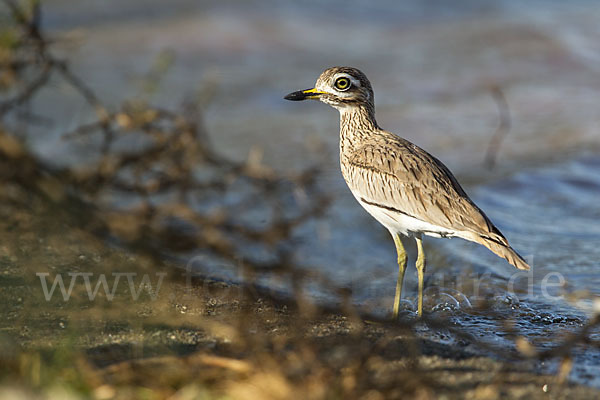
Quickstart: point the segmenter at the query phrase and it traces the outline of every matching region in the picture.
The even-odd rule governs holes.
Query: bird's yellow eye
[[[349,79],[345,77],[339,77],[335,82],[335,88],[341,91],[344,91],[349,89],[351,85],[351,83]]]

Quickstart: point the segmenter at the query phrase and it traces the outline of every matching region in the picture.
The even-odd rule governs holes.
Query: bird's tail
[[[481,244],[498,256],[507,260],[510,264],[519,269],[524,270],[528,270],[531,268],[526,261],[512,248],[504,237],[499,235],[494,235],[494,237],[488,236],[483,236],[473,233],[464,236],[465,239]]]

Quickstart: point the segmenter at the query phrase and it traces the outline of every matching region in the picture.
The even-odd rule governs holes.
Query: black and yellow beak
[[[310,89],[309,89],[293,92],[285,96],[284,99],[294,101],[300,101],[308,99],[318,99],[321,95],[326,93],[316,90],[318,89],[312,88]]]

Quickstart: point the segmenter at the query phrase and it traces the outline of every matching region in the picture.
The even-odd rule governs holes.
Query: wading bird
[[[484,213],[468,196],[448,168],[439,160],[416,145],[379,127],[375,118],[374,95],[370,82],[360,70],[349,67],[335,67],[325,70],[319,77],[314,88],[290,93],[284,99],[295,101],[314,99],[330,105],[340,112],[340,161],[342,174],[352,193],[364,209],[390,231],[396,247],[399,269],[393,311],[394,318],[398,317],[402,286],[407,258],[400,235],[416,239],[418,253],[416,264],[418,275],[418,315],[422,316],[424,274],[426,265],[422,242],[422,235],[446,238],[457,237],[481,244],[517,268],[526,270],[530,268],[526,262],[509,244],[507,240]]]

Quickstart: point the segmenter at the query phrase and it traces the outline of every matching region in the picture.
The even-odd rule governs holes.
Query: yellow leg
[[[399,234],[394,233],[392,234],[397,251],[399,271],[396,288],[393,311],[393,318],[396,319],[398,318],[400,302],[404,276],[407,262],[407,256],[404,247],[400,238]]]
[[[418,315],[422,317],[423,301],[423,293],[424,279],[424,275],[426,264],[425,256],[422,243],[422,239],[417,237],[416,240],[417,245],[418,253],[416,264],[418,275]]]

